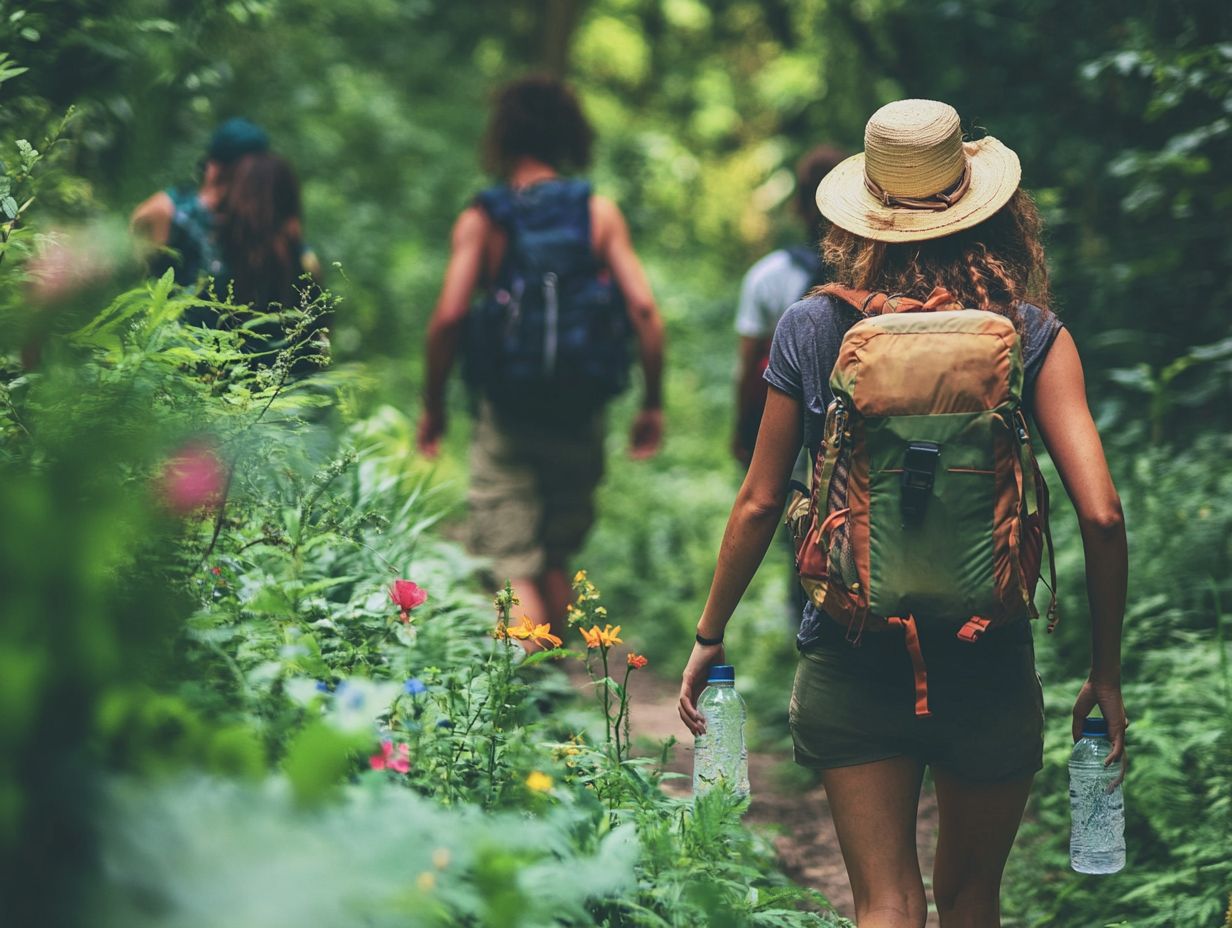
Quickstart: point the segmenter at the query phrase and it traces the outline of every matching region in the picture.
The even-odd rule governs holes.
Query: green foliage
[[[92,237],[60,233],[39,238],[7,265],[0,296],[5,316],[0,500],[7,514],[0,536],[4,559],[0,833],[6,904],[18,919],[73,924],[85,914],[105,924],[281,924],[311,916],[345,924],[599,925],[826,924],[824,899],[790,887],[773,869],[770,849],[739,825],[740,806],[714,800],[696,810],[663,795],[655,762],[627,757],[628,681],[602,680],[609,720],[566,707],[568,690],[506,634],[496,638],[492,615],[473,590],[474,563],[435,532],[443,511],[429,482],[394,453],[409,425],[388,411],[374,420],[332,421],[326,411],[348,370],[298,377],[302,363],[322,363],[312,332],[336,304],[328,291],[261,312],[177,290],[170,275],[123,291],[95,309],[121,263],[91,249]],[[428,602],[398,612],[387,586],[410,575],[430,591]],[[202,308],[222,316],[216,329],[184,323]],[[35,165],[33,149],[21,148],[25,183]]]
[[[1079,536],[1073,523],[1057,523],[1065,621],[1038,652],[1050,699],[1049,759],[1006,884],[1006,916],[1022,924],[1210,924],[1227,903],[1230,767],[1228,441],[1229,197],[1229,5],[1143,2],[1116,11],[1052,0],[761,4],[604,0],[557,4],[262,0],[187,5],[171,0],[4,4],[0,22],[0,490],[0,896],[39,899],[38,922],[70,921],[83,874],[114,864],[125,889],[98,897],[110,923],[145,924],[160,904],[207,912],[220,884],[239,886],[230,923],[278,924],[282,917],[435,924],[543,923],[554,909],[576,924],[809,924],[731,810],[666,805],[645,762],[613,763],[599,715],[567,707],[558,675],[503,650],[466,555],[440,537],[459,496],[457,457],[432,469],[411,451],[420,339],[439,282],[451,220],[483,182],[475,155],[489,88],[528,67],[568,68],[601,135],[594,177],[625,209],[669,328],[667,448],[658,461],[634,465],[613,455],[599,526],[584,557],[604,583],[608,606],[666,673],[687,651],[739,473],[726,454],[734,348],[730,325],[739,273],[774,243],[799,236],[786,206],[793,157],[816,140],[858,147],[868,113],[899,95],[937,96],[1016,149],[1047,219],[1054,297],[1083,352],[1094,404],[1127,512],[1133,562],[1124,667],[1130,717],[1129,870],[1100,883],[1065,872],[1067,704],[1087,666]],[[298,380],[284,346],[258,343],[265,317],[212,301],[236,326],[206,334],[175,322],[201,302],[161,281],[134,286],[123,231],[95,219],[191,175],[214,123],[236,113],[261,120],[304,177],[307,233],[348,300],[279,309],[279,322],[298,333],[330,310],[336,355],[365,362]],[[781,738],[791,650],[782,604],[786,564],[772,552],[728,637],[762,734]],[[204,441],[226,466],[223,508],[172,515],[161,490],[168,460]],[[401,624],[384,591],[400,575],[421,582],[432,598]],[[229,880],[261,862],[285,857],[291,893]],[[365,769],[383,739],[409,749],[409,774]],[[424,855],[437,838],[454,855],[444,868]],[[216,846],[188,841],[208,819]],[[90,804],[102,792],[112,813],[100,823]],[[631,399],[612,414],[614,431],[628,424]],[[547,792],[526,785],[535,771],[553,780]]]
[[[1113,877],[1079,878],[1068,872],[1068,805],[1065,762],[1071,746],[1067,700],[1076,694],[1088,668],[1087,621],[1078,595],[1083,588],[1081,545],[1070,514],[1056,526],[1064,618],[1053,638],[1037,638],[1037,656],[1050,701],[1045,766],[1037,778],[1034,806],[1023,829],[1006,878],[1007,907],[1030,924],[1123,918],[1136,928],[1182,924],[1213,924],[1224,908],[1232,870],[1225,848],[1232,828],[1232,685],[1228,667],[1232,633],[1222,604],[1229,600],[1232,516],[1215,502],[1232,493],[1232,475],[1222,463],[1232,448],[1227,435],[1206,435],[1186,449],[1141,446],[1112,439],[1109,449],[1127,516],[1131,557],[1129,598],[1123,646],[1124,696],[1131,723],[1127,744],[1131,763],[1125,785],[1127,866]]]

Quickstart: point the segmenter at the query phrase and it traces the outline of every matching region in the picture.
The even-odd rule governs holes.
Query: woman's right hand
[[[725,653],[723,645],[704,645],[696,643],[683,672],[678,707],[679,714],[683,722],[694,736],[705,734],[705,719],[696,704],[701,692],[705,687],[710,667],[719,664],[725,663]]]
[[[1107,724],[1111,749],[1104,759],[1105,767],[1119,761],[1121,771],[1113,786],[1119,785],[1124,779],[1127,767],[1127,758],[1125,752],[1125,732],[1129,724],[1125,711],[1119,683],[1102,683],[1088,678],[1080,690],[1073,709],[1072,735],[1075,742],[1080,739],[1084,720],[1089,716],[1091,709],[1098,705]]]
[[[417,427],[417,446],[420,452],[430,459],[435,459],[439,453],[441,441],[445,431],[446,423],[444,410],[435,410],[425,409]]]

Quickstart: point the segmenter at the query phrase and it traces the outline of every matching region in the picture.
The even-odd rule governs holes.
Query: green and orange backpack
[[[1051,569],[1049,632],[1056,624],[1055,572],[1048,521],[1048,490],[1034,456],[1022,403],[1024,372],[1019,335],[1009,318],[989,311],[963,309],[949,292],[939,287],[924,301],[832,287],[825,292],[854,306],[863,316],[844,336],[830,380],[833,395],[813,473],[811,492],[796,491],[786,513],[796,544],[796,567],[802,584],[814,605],[845,627],[853,645],[867,632],[900,627],[915,670],[916,715],[928,716],[927,675],[917,633],[920,627],[949,629],[964,641],[974,642],[988,629],[1038,615],[1033,599],[1047,542]]]

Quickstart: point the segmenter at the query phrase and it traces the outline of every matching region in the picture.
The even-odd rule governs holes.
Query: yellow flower
[[[525,784],[531,791],[543,793],[550,791],[553,785],[553,779],[548,775],[539,771],[533,771],[526,779]]]
[[[622,641],[618,636],[621,630],[621,626],[617,626],[605,625],[604,630],[600,633],[601,641],[604,646],[609,648],[618,643],[622,643]]]
[[[429,893],[435,888],[436,882],[435,874],[429,871],[425,871],[420,873],[416,879],[416,884],[420,891],[424,893]]]
[[[444,870],[448,865],[451,859],[451,855],[449,849],[442,847],[438,847],[433,851],[432,856],[433,866],[439,870]]]
[[[601,646],[602,642],[602,633],[597,626],[593,626],[590,630],[580,628],[579,631],[585,639],[588,648],[596,648]]]
[[[573,579],[573,584],[577,585],[585,582],[587,578],[586,570],[578,570]]]

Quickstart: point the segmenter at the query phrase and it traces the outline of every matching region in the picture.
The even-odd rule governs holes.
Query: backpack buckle
[[[901,483],[902,491],[902,511],[905,522],[917,522],[922,517],[935,482],[935,476],[940,454],[940,447],[936,442],[922,441],[911,441],[905,451]]]

